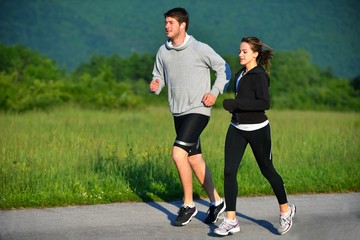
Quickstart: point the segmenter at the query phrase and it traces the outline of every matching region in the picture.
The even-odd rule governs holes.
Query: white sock
[[[225,218],[227,222],[228,222],[233,225],[237,224],[238,222],[237,218],[233,219],[231,219]]]
[[[183,205],[185,208],[188,207],[192,208],[196,206],[195,205],[194,203],[190,204],[185,204],[187,205],[183,204]]]
[[[290,215],[291,211],[291,209],[289,209],[289,211],[285,213],[280,213],[281,216],[285,217]]]
[[[219,199],[221,200],[215,202],[211,202],[211,205],[218,206],[223,203],[223,199]]]

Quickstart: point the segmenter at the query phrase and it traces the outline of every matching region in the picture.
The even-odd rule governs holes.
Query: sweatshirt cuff
[[[218,97],[218,96],[220,92],[217,88],[214,88],[209,92],[216,97]]]

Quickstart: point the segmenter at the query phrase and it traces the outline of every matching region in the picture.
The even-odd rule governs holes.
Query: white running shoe
[[[235,223],[231,223],[230,221],[232,220],[225,218],[224,217],[224,221],[220,224],[220,226],[214,230],[214,233],[220,235],[225,236],[229,234],[230,233],[235,233],[240,231],[240,227],[237,218]]]
[[[286,216],[280,215],[279,222],[279,226],[278,230],[279,234],[284,234],[288,232],[292,226],[293,222],[292,219],[294,216],[296,212],[296,206],[292,204],[289,204],[290,211],[289,214],[285,215]]]

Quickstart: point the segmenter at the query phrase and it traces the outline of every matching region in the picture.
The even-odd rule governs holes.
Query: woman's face
[[[242,42],[240,45],[239,52],[239,56],[240,64],[245,66],[249,64],[253,64],[256,63],[256,59],[258,55],[258,52],[253,52],[253,50],[251,48],[250,44],[246,42]]]

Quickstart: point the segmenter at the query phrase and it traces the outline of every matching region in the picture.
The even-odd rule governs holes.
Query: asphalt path
[[[278,235],[277,231],[278,221],[278,206],[274,196],[237,198],[237,215],[241,228],[241,232],[224,237],[215,235],[213,231],[223,220],[219,220],[216,224],[207,225],[203,223],[208,207],[208,203],[205,199],[196,201],[199,212],[189,224],[183,227],[177,227],[172,225],[181,202],[120,203],[86,206],[79,206],[33,209],[10,210],[0,211],[0,240],[55,240],[74,239],[79,240],[128,239],[137,239],[141,240],[150,239],[212,239],[221,238],[225,239],[270,240],[274,239],[335,240],[349,240],[360,239],[360,193],[340,194],[291,195],[288,200],[298,206],[292,229],[284,235]]]

